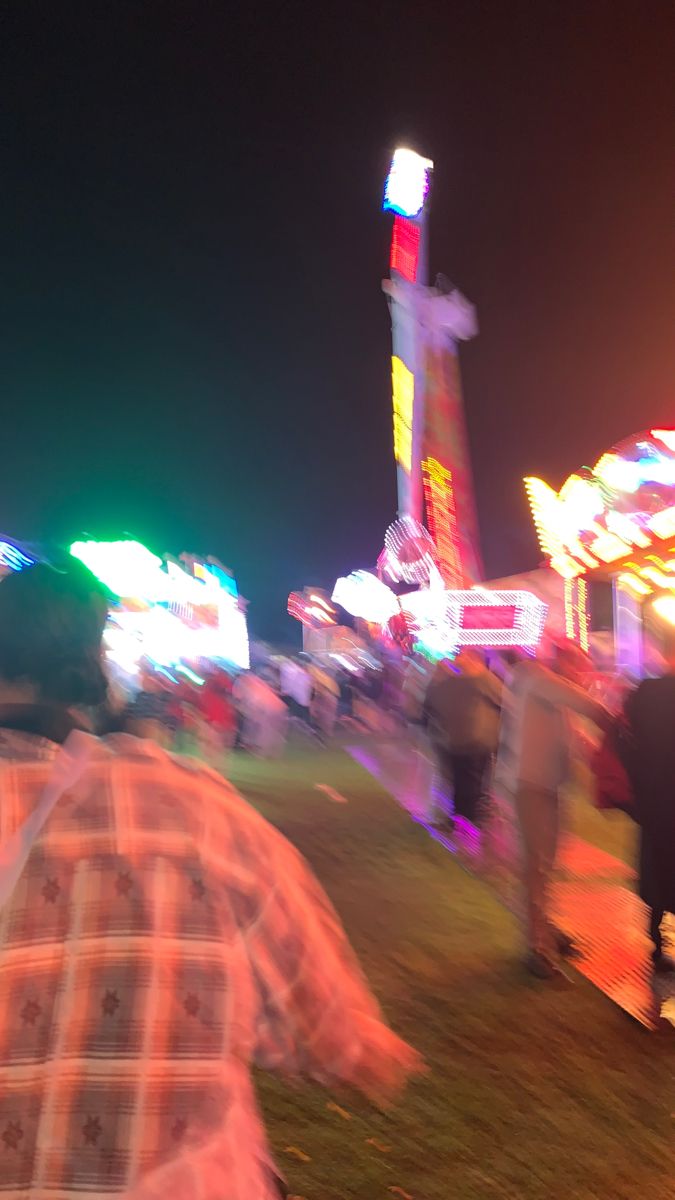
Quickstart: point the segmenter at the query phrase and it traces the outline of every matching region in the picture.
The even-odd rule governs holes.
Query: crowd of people
[[[291,721],[299,725],[316,740],[327,743],[335,732],[340,715],[350,709],[337,673],[306,655],[294,657],[274,657],[254,669],[235,673],[216,663],[199,664],[200,672],[163,669],[147,661],[140,668],[137,684],[117,688],[109,698],[105,714],[95,713],[96,726],[109,733],[124,731],[152,739],[167,749],[198,754],[206,763],[218,769],[226,769],[228,754],[237,747],[260,757],[278,757],[284,750]]]
[[[466,651],[454,663],[441,663],[429,683],[421,710],[437,765],[440,803],[431,819],[443,829],[464,821],[484,832],[496,805],[507,811],[517,830],[527,951],[525,965],[538,978],[548,980],[560,977],[559,959],[580,957],[580,949],[551,919],[550,889],[558,848],[563,798],[578,760],[585,760],[592,770],[598,808],[618,808],[630,814],[639,825],[639,890],[648,908],[654,972],[675,972],[675,963],[664,951],[661,927],[665,913],[675,913],[675,738],[675,641],[665,639],[664,677],[643,681],[634,691],[625,686],[619,711],[592,696],[595,680],[590,657],[568,640],[554,641],[539,660],[513,651],[496,657],[497,674],[478,651]]]
[[[110,706],[101,650],[107,600],[98,581],[71,558],[57,569],[38,564],[0,584],[0,1096],[1,1188],[13,1197],[120,1195],[132,1200],[273,1200],[288,1193],[268,1148],[250,1074],[253,1066],[328,1083],[344,1081],[377,1100],[391,1096],[423,1065],[415,1051],[386,1026],[328,898],[299,854],[219,774],[164,748],[196,728],[208,763],[238,742],[276,754],[289,714],[329,737],[346,699],[336,678],[306,660],[278,664],[272,678],[249,672],[233,681],[221,671],[179,684],[148,670],[133,701]],[[659,935],[663,912],[675,910],[675,738],[675,646],[664,679],[646,681],[628,698],[623,726],[584,688],[584,665],[575,647],[559,644],[548,665],[532,660],[504,662],[501,679],[474,653],[438,667],[427,687],[417,675],[399,682],[400,711],[427,729],[453,808],[440,817],[482,824],[496,788],[511,796],[523,843],[529,969],[541,979],[555,976],[558,957],[575,951],[550,920],[548,889],[558,838],[560,797],[572,759],[572,713],[604,733],[604,751],[629,746],[614,758],[625,794],[604,779],[610,801],[632,806],[641,830],[640,891],[650,910],[655,970],[671,969]],[[93,712],[109,732],[93,736]]]

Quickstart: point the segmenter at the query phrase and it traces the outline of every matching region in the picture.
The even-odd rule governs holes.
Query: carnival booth
[[[73,543],[69,552],[84,563],[106,587],[111,597],[110,611],[104,638],[109,663],[125,683],[134,683],[144,662],[159,668],[191,672],[191,666],[207,660],[237,669],[245,669],[250,665],[245,602],[240,598],[233,575],[214,558],[200,559],[192,555],[182,555],[180,560],[159,557],[138,542],[129,540],[108,542],[88,540]],[[49,561],[50,553],[9,539],[0,540],[0,579],[9,573],[25,569],[40,561]]]
[[[109,658],[128,675],[134,675],[145,660],[160,668],[191,669],[207,660],[242,670],[249,667],[249,652],[245,605],[239,596],[234,578],[215,558],[203,559],[185,554],[178,560],[167,557],[163,559],[136,541],[89,541],[73,542],[71,553],[87,565],[113,595],[105,641]]]

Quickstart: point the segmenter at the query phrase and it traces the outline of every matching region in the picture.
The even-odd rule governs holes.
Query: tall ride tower
[[[447,588],[464,588],[481,581],[482,573],[472,476],[461,391],[457,351],[458,343],[472,338],[477,332],[475,309],[461,294],[439,276],[435,287],[427,285],[427,223],[432,162],[407,149],[396,149],[386,181],[383,208],[393,213],[389,279],[382,281],[392,320],[392,374],[394,449],[397,466],[399,516],[408,516],[428,527],[438,550],[440,570]]]

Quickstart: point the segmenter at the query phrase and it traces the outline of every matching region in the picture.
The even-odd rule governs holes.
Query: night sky
[[[651,425],[675,424],[675,12],[671,2],[510,2],[245,4],[6,0],[0,16],[2,116],[0,253],[3,450],[0,477],[0,528],[10,536],[36,539],[133,534],[158,551],[214,553],[235,570],[258,634],[282,638],[292,626],[284,614],[288,591],[305,583],[331,585],[338,573],[373,563],[396,506],[389,375],[390,329],[379,280],[386,274],[390,219],[380,212],[382,183],[394,145],[407,143],[435,160],[430,268],[447,274],[477,307],[481,335],[462,349],[461,364],[485,561],[492,577],[531,567],[539,561],[521,481],[532,472],[556,483],[623,437]]]

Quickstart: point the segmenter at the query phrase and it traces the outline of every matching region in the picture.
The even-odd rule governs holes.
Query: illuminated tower
[[[397,466],[399,516],[409,515],[429,528],[438,549],[441,571],[447,587],[461,588],[480,581],[482,574],[471,470],[458,366],[457,345],[478,333],[474,307],[458,291],[440,280],[431,288],[427,279],[427,224],[430,176],[434,165],[411,150],[396,149],[386,182],[383,209],[394,213],[390,260],[390,278],[383,281],[392,320],[392,374],[394,449]]]

